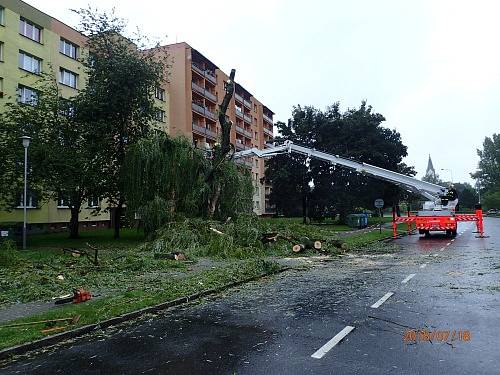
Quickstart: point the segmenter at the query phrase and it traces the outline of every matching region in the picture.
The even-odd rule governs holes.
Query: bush
[[[21,260],[17,251],[15,242],[10,240],[0,241],[0,267],[10,267],[15,265]]]

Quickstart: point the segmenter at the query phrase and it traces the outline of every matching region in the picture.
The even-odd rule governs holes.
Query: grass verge
[[[14,320],[0,326],[0,349],[6,348],[28,342],[45,337],[41,329],[48,328],[43,325],[32,325],[9,328],[3,328],[3,325],[65,318],[81,315],[77,324],[64,326],[66,330],[90,324],[94,324],[116,316],[186,296],[209,289],[218,289],[228,284],[255,277],[263,276],[277,271],[281,268],[277,263],[259,259],[250,259],[244,261],[234,262],[223,267],[203,271],[182,279],[170,279],[149,289],[130,289],[110,297],[92,300],[86,303],[69,305],[25,318]]]

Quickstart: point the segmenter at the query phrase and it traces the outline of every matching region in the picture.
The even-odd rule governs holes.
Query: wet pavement
[[[487,218],[485,224],[489,238],[475,238],[473,223],[459,223],[459,235],[454,240],[438,234],[426,239],[417,235],[401,238],[385,252],[373,252],[314,262],[308,270],[291,271],[234,289],[217,296],[97,335],[81,338],[43,353],[21,359],[0,369],[0,374],[142,374],[380,374],[498,374],[500,362],[500,219]],[[311,356],[347,326],[355,328],[318,359]],[[394,293],[377,308],[370,307],[388,293]]]

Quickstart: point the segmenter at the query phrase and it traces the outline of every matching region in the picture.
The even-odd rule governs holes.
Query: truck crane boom
[[[296,153],[354,170],[359,173],[396,184],[411,192],[417,193],[428,199],[424,204],[423,210],[418,211],[415,215],[409,215],[403,218],[396,218],[393,212],[393,232],[396,237],[398,221],[408,223],[409,232],[413,221],[420,234],[429,235],[430,231],[445,231],[447,235],[454,236],[457,232],[457,221],[475,221],[478,232],[482,238],[484,233],[482,211],[480,205],[476,207],[476,214],[464,214],[454,211],[459,199],[452,201],[444,199],[448,193],[448,188],[421,180],[379,167],[330,154],[310,148],[297,145],[288,140],[284,144],[262,149],[253,148],[234,153],[233,159],[255,156],[261,158],[267,158],[282,154]]]
[[[283,145],[276,146],[261,150],[256,148],[246,150],[235,153],[233,157],[238,158],[252,156],[256,156],[260,158],[265,158],[292,152],[304,155],[308,157],[320,160],[352,169],[359,173],[367,175],[396,184],[412,192],[419,194],[432,201],[437,201],[439,197],[447,193],[447,188],[442,186],[424,181],[389,170],[361,162],[359,162],[305,147],[294,144],[290,141],[286,141]]]

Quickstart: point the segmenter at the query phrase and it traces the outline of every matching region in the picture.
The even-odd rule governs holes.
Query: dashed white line
[[[310,356],[313,358],[320,359],[342,340],[342,339],[350,333],[356,327],[350,326],[346,326],[345,328],[338,333],[330,340],[324,345],[314,353]]]
[[[437,254],[433,254],[434,257],[438,257],[440,255],[436,253]]]
[[[400,283],[405,284],[414,277],[417,275],[415,274],[411,274],[409,275]]]
[[[445,247],[443,247],[439,250],[441,251],[444,251]]]
[[[427,263],[423,263],[425,264],[420,265],[421,270],[422,269],[426,267],[427,265]]]
[[[371,304],[371,308],[378,308],[380,306],[389,298],[394,294],[393,292],[389,292],[387,293],[375,303],[372,306]]]
[[[451,242],[450,242],[445,245],[447,246],[451,245]]]

